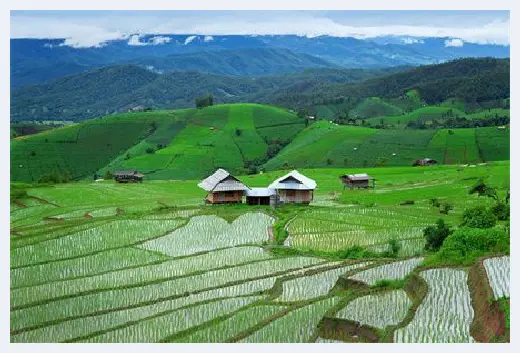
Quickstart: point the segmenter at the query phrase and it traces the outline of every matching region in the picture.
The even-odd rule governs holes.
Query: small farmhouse
[[[276,196],[276,192],[274,189],[266,188],[250,188],[245,191],[246,197],[246,201],[248,205],[270,205],[271,199]]]
[[[413,166],[425,166],[436,165],[437,163],[437,161],[433,159],[427,158],[423,158],[425,159],[420,159],[416,160],[413,164]]]
[[[309,204],[313,199],[313,192],[317,185],[315,181],[301,174],[298,171],[294,170],[289,173],[275,180],[268,188],[275,190],[279,203],[294,203]]]
[[[139,171],[136,170],[125,170],[121,171],[116,171],[114,174],[114,178],[116,182],[121,183],[129,183],[142,182],[144,175],[137,172]]]
[[[340,180],[341,180],[345,188],[347,187],[351,189],[356,188],[370,188],[368,187],[375,188],[375,179],[367,174],[363,173],[361,174],[356,174],[344,175],[340,176]]]
[[[214,204],[231,203],[242,203],[242,199],[245,191],[249,189],[247,186],[224,169],[219,169],[211,175],[199,183],[198,186],[208,192],[208,194],[205,199],[206,203]]]

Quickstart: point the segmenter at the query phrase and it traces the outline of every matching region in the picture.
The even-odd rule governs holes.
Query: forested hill
[[[288,87],[276,92],[268,99],[270,103],[284,105],[293,107],[310,106],[343,97],[353,100],[369,97],[376,97],[389,98],[401,96],[409,90],[416,89],[419,93],[422,100],[429,104],[435,104],[450,98],[455,98],[472,103],[508,98],[510,94],[510,59],[480,58],[478,59],[459,59],[442,64],[422,66],[405,71],[353,84],[341,84],[333,83],[322,86],[320,90],[297,90],[293,87]]]
[[[191,71],[177,71],[161,74],[143,67],[134,65],[118,65],[98,69],[58,79],[46,84],[28,86],[13,91],[11,97],[11,120],[54,120],[58,119],[81,120],[126,111],[131,108],[140,105],[156,108],[180,108],[193,107],[195,97],[211,93],[219,103],[265,101],[270,94],[284,87],[289,87],[297,83],[306,87],[319,87],[327,83],[336,83],[357,82],[374,77],[386,75],[407,68],[394,68],[367,70],[355,69],[314,68],[293,73],[256,77],[218,75]]]
[[[11,96],[11,120],[45,120],[66,119],[78,120],[125,111],[139,105],[165,109],[193,107],[195,97],[207,94],[213,95],[217,103],[250,102],[272,104],[297,109],[345,98],[355,103],[366,97],[392,98],[401,96],[411,89],[417,90],[422,101],[428,104],[438,103],[452,97],[473,104],[501,99],[509,97],[509,59],[484,59],[461,59],[446,63],[409,69],[389,69],[371,70],[349,69],[313,69],[297,73],[259,77],[227,76],[185,71],[162,74],[134,65],[122,65],[99,69],[86,73],[73,75],[42,85],[28,86],[13,92]]]

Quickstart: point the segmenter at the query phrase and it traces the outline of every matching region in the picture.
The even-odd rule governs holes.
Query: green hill
[[[103,174],[107,171],[135,168],[147,174],[147,178],[158,179],[176,179],[199,178],[207,174],[217,167],[222,167],[234,172],[245,172],[244,167],[247,161],[264,157],[266,152],[293,138],[304,126],[304,122],[293,113],[281,108],[251,104],[218,105],[202,109],[192,109],[172,111],[155,111],[139,113],[129,113],[89,120],[82,123],[11,140],[11,180],[32,182],[53,174],[68,175],[73,179],[90,178],[97,171]]]
[[[509,159],[509,129],[498,129],[494,127],[473,129],[409,130],[379,130],[360,127],[335,125],[325,121],[320,121],[305,129],[287,146],[276,156],[265,164],[266,170],[273,170],[285,168],[346,167],[363,167],[411,165],[418,158],[432,158],[446,164],[465,163],[476,163],[494,160],[504,160]]]

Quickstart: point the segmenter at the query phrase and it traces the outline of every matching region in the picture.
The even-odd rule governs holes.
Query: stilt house
[[[248,187],[239,180],[224,169],[219,169],[211,175],[199,183],[198,186],[208,192],[204,202],[212,204],[233,203],[242,203],[242,199],[245,191],[249,189]]]

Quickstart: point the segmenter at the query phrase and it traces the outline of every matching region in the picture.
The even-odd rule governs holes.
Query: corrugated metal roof
[[[294,170],[289,173],[277,179],[269,185],[269,188],[276,189],[282,189],[303,190],[311,190],[315,189],[317,185],[315,181],[301,174],[296,170]],[[293,178],[300,182],[293,182],[283,183],[284,179]]]
[[[341,177],[346,177],[351,180],[356,181],[370,180],[373,179],[372,177],[365,173],[360,173],[362,174],[358,174],[344,175]]]
[[[226,170],[220,168],[208,177],[200,182],[198,186],[205,190],[209,192],[214,191],[224,191],[241,190],[245,190],[248,188],[244,184],[237,179],[230,175]]]
[[[274,189],[268,188],[252,188],[247,190],[246,191],[246,196],[253,197],[268,197],[276,194],[276,191]]]
[[[138,172],[135,170],[122,170],[120,171],[116,171],[114,174],[114,176],[134,175]]]

